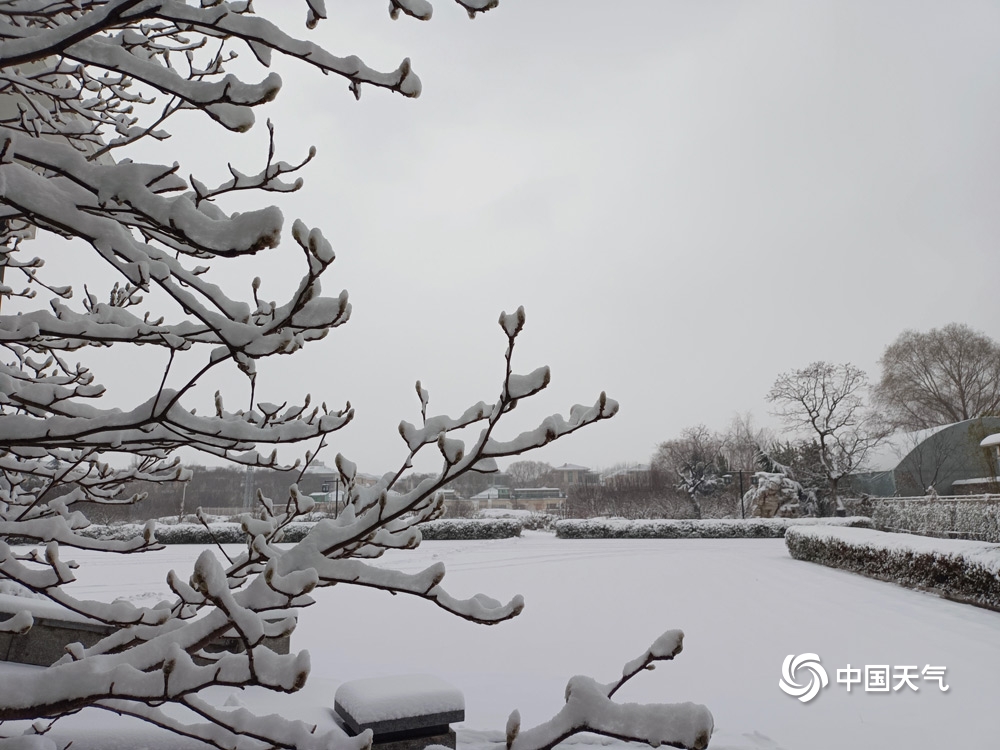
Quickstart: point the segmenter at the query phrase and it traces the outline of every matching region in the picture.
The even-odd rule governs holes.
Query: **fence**
[[[262,509],[258,504],[251,508],[246,508],[241,506],[227,507],[212,507],[204,506],[201,508],[203,513],[211,516],[230,517],[245,514],[259,515]],[[344,501],[338,503],[328,502],[315,502],[312,512],[334,516],[344,509]],[[275,513],[281,512],[284,508],[283,504],[274,502]]]
[[[917,497],[867,498],[843,500],[849,515],[861,515],[870,517],[875,527],[880,530],[946,538],[964,539],[996,543],[1000,543],[1000,495],[988,495],[945,497],[925,496]]]

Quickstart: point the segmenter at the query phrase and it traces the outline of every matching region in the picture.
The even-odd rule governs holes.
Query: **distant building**
[[[484,509],[491,509],[495,508],[508,509],[513,509],[511,488],[503,486],[492,486],[470,497],[469,500],[472,504],[472,509],[476,511]]]
[[[529,510],[537,512],[561,512],[566,498],[565,494],[561,489],[553,487],[533,488],[512,488],[500,486],[493,486],[471,497],[468,502],[472,503],[472,510],[476,511],[486,509],[516,509]]]
[[[850,475],[849,482],[853,491],[879,497],[924,495],[931,486],[939,495],[976,494],[1000,491],[997,449],[992,446],[1000,443],[1000,417],[983,417],[917,431],[893,435],[868,458],[866,471]]]
[[[599,478],[598,474],[592,471],[587,467],[565,463],[561,466],[553,469],[550,475],[554,483],[561,487],[571,487],[585,485],[596,484]]]
[[[320,461],[313,461],[305,470],[299,484],[300,490],[311,495],[318,493],[327,493],[342,498],[344,487],[338,469],[329,467]],[[360,487],[367,487],[375,485],[378,480],[376,476],[359,472],[355,478],[356,485]]]
[[[529,510],[536,512],[558,513],[562,511],[566,497],[564,492],[558,488],[548,487],[540,488],[518,488],[513,491],[514,508]]]
[[[611,470],[605,473],[600,476],[600,483],[605,486],[644,484],[649,483],[650,467],[648,464],[634,464],[636,465],[626,466]]]

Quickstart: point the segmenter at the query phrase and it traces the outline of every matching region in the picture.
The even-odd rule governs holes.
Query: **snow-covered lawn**
[[[660,702],[694,701],[709,706],[716,720],[712,749],[783,748],[793,750],[1000,748],[1000,614],[789,558],[783,540],[565,540],[527,531],[521,539],[427,542],[415,551],[395,553],[382,560],[411,571],[441,559],[449,565],[445,584],[458,596],[482,591],[502,600],[521,592],[528,601],[522,616],[493,627],[471,625],[417,599],[342,586],[317,592],[318,604],[304,611],[291,645],[311,651],[313,670],[307,687],[295,696],[218,691],[216,699],[328,723],[336,687],[345,680],[403,673],[435,673],[462,688],[466,698],[466,722],[459,727],[459,743],[470,749],[498,740],[511,709],[519,708],[525,729],[559,711],[567,678],[580,672],[610,682],[665,629],[685,630],[685,651],[674,661],[637,677],[615,697],[623,701]],[[187,572],[198,548],[175,546],[151,555],[98,559],[82,552],[76,596],[106,600],[121,596],[146,603],[168,593],[163,580],[168,568]],[[836,683],[836,671],[849,665],[946,666],[947,693],[934,683],[918,680],[919,691],[873,693]],[[75,736],[74,750],[151,747],[178,748],[184,744],[152,738],[104,714],[67,719],[63,737]],[[778,689],[782,662],[788,654],[817,653],[830,676],[830,686],[805,705]],[[1,665],[0,679],[15,679],[18,667]]]

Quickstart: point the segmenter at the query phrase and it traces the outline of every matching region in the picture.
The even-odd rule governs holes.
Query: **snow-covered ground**
[[[565,540],[527,531],[521,539],[427,542],[415,551],[393,553],[382,561],[410,571],[441,559],[449,565],[445,585],[462,597],[481,591],[501,599],[522,592],[528,604],[519,618],[489,628],[451,617],[423,600],[342,586],[317,592],[318,603],[302,613],[292,648],[311,651],[313,670],[305,690],[291,696],[219,690],[214,698],[327,723],[337,686],[345,680],[391,674],[432,673],[460,686],[466,697],[466,722],[458,728],[460,745],[478,750],[499,739],[510,710],[518,708],[525,729],[559,711],[567,678],[580,672],[608,682],[665,629],[685,630],[685,651],[675,660],[635,678],[615,699],[645,702],[693,701],[707,705],[716,719],[712,750],[784,749],[789,750],[930,750],[944,747],[983,750],[1000,747],[1000,614],[791,559],[782,540]],[[163,578],[170,567],[187,572],[198,548],[170,547],[161,552],[122,559],[75,553],[81,564],[76,596],[106,600],[121,596],[146,603],[168,593]],[[74,750],[184,746],[155,738],[107,716],[84,714],[67,719],[62,736],[75,738]],[[836,683],[836,670],[856,666],[946,666],[947,693],[934,683],[917,679],[918,690],[874,693]],[[779,690],[782,662],[788,654],[818,653],[831,682],[813,701],[803,704]],[[0,679],[14,679],[18,667],[1,665]]]

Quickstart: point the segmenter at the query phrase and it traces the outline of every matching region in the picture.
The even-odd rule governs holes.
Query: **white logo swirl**
[[[782,678],[779,682],[780,689],[787,694],[797,698],[804,704],[816,697],[820,690],[828,685],[828,675],[823,667],[817,654],[806,653],[798,656],[788,655],[784,660],[782,667]],[[799,684],[796,680],[796,674],[800,667],[810,672],[810,677],[807,684]]]

